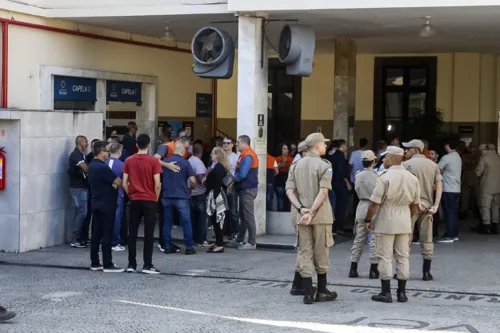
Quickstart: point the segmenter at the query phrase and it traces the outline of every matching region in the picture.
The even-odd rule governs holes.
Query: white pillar
[[[238,136],[247,134],[251,140],[251,145],[259,158],[259,180],[258,193],[255,203],[255,215],[257,236],[264,235],[266,231],[266,168],[267,146],[267,107],[268,85],[268,73],[267,48],[262,46],[262,30],[263,18],[240,16],[238,26],[238,66],[237,131]],[[264,122],[263,126],[259,126],[259,116]]]

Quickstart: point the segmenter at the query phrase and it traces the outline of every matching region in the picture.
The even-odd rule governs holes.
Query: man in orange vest
[[[269,154],[267,154],[267,163],[266,192],[266,204],[267,210],[272,211],[273,209],[273,201],[275,192],[274,189],[274,183],[276,176],[279,172],[277,163],[275,158]]]
[[[258,189],[258,170],[259,162],[256,154],[250,146],[250,138],[246,135],[241,135],[238,139],[237,145],[238,149],[241,153],[237,163],[234,179],[236,183],[236,190],[239,201],[240,217],[240,224],[239,233],[236,240],[228,246],[237,246],[239,250],[256,250],[256,226],[254,212],[254,201],[257,195]],[[245,244],[243,243],[245,235],[248,229],[248,242]]]

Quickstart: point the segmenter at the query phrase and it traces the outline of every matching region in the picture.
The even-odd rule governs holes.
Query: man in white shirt
[[[294,158],[292,164],[296,163],[296,162],[307,155],[307,146],[305,142],[306,141],[303,141],[299,143],[297,150],[298,152]]]
[[[441,243],[453,243],[454,241],[458,241],[459,223],[458,218],[459,208],[458,208],[461,190],[462,159],[458,153],[457,150],[459,143],[458,139],[453,138],[446,141],[445,145],[446,155],[442,157],[438,164],[438,165],[443,177],[443,188],[442,201],[446,228],[446,232],[444,236],[437,241]]]

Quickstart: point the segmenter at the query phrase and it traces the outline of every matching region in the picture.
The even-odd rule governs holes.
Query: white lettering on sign
[[[90,93],[92,91],[92,87],[90,86],[77,85],[73,85],[72,90],[75,92],[86,93]]]
[[[137,89],[123,88],[121,91],[122,94],[125,95],[129,95],[133,96],[137,95]]]

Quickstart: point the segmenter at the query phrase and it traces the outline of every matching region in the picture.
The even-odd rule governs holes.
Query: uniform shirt
[[[420,188],[418,179],[401,165],[393,165],[379,176],[370,201],[379,204],[378,215],[374,223],[374,232],[381,234],[408,234],[412,232],[411,227],[411,219],[410,204],[418,204],[420,201]]]
[[[199,158],[195,156],[191,156],[188,161],[190,164],[196,176],[200,175],[204,176],[207,175],[207,169],[203,163]],[[205,194],[206,190],[205,186],[202,184],[198,182],[195,189],[191,192],[191,196],[196,196],[200,195]]]
[[[460,155],[456,152],[451,152],[442,157],[438,164],[438,168],[442,170],[443,184],[443,192],[457,193],[461,193],[461,184],[462,162]]]
[[[114,158],[110,158],[105,162],[114,173],[117,178],[123,179],[123,174],[124,162],[118,159]],[[121,186],[118,190],[118,194],[123,197],[124,191],[122,187]]]
[[[365,168],[365,169],[356,173],[354,187],[360,201],[359,202],[356,211],[356,220],[365,219],[368,211],[368,207],[370,203],[370,198],[372,194],[375,187],[378,174],[371,168]]]
[[[89,183],[91,191],[91,199],[93,207],[110,208],[115,211],[118,197],[118,191],[112,185],[114,181],[117,177],[105,162],[98,159],[93,159],[89,165],[88,174]]]
[[[190,199],[189,189],[187,184],[188,178],[196,175],[190,163],[184,158],[176,154],[175,154],[164,160],[166,163],[177,162],[176,165],[181,168],[179,172],[174,172],[170,170],[166,169],[163,175],[162,188],[163,186],[163,199]]]
[[[127,158],[125,161],[123,173],[128,174],[129,190],[128,195],[130,200],[139,201],[152,201],[156,202],[158,199],[155,192],[155,188],[154,175],[163,173],[163,171],[158,160],[152,156],[144,154],[136,154]]]
[[[500,156],[495,152],[492,151],[483,153],[476,168],[476,174],[480,179],[480,194],[489,195],[496,194],[500,193]]]
[[[85,174],[82,170],[80,166],[82,163],[86,163],[85,155],[79,149],[75,147],[75,148],[69,157],[69,162],[68,169],[70,188],[80,188],[87,189],[88,185]]]
[[[353,166],[352,167],[350,178],[351,182],[354,183],[355,181],[355,174],[364,169],[362,162],[362,154],[365,150],[357,150],[352,152],[349,160],[349,164]]]
[[[300,203],[304,206],[310,208],[319,193],[320,189],[325,188],[331,191],[332,187],[331,181],[332,177],[332,167],[329,161],[320,158],[319,156],[309,153],[309,155],[301,159],[290,167],[288,179],[286,183],[286,189],[294,189]],[[318,210],[316,216],[312,219],[311,224],[333,224],[334,220],[330,203],[327,197]]]
[[[442,181],[442,176],[437,164],[428,159],[422,154],[417,154],[412,156],[412,158],[402,164],[407,170],[417,177],[420,185],[421,194],[420,198],[421,202],[429,208],[434,205],[434,188],[438,183]]]

